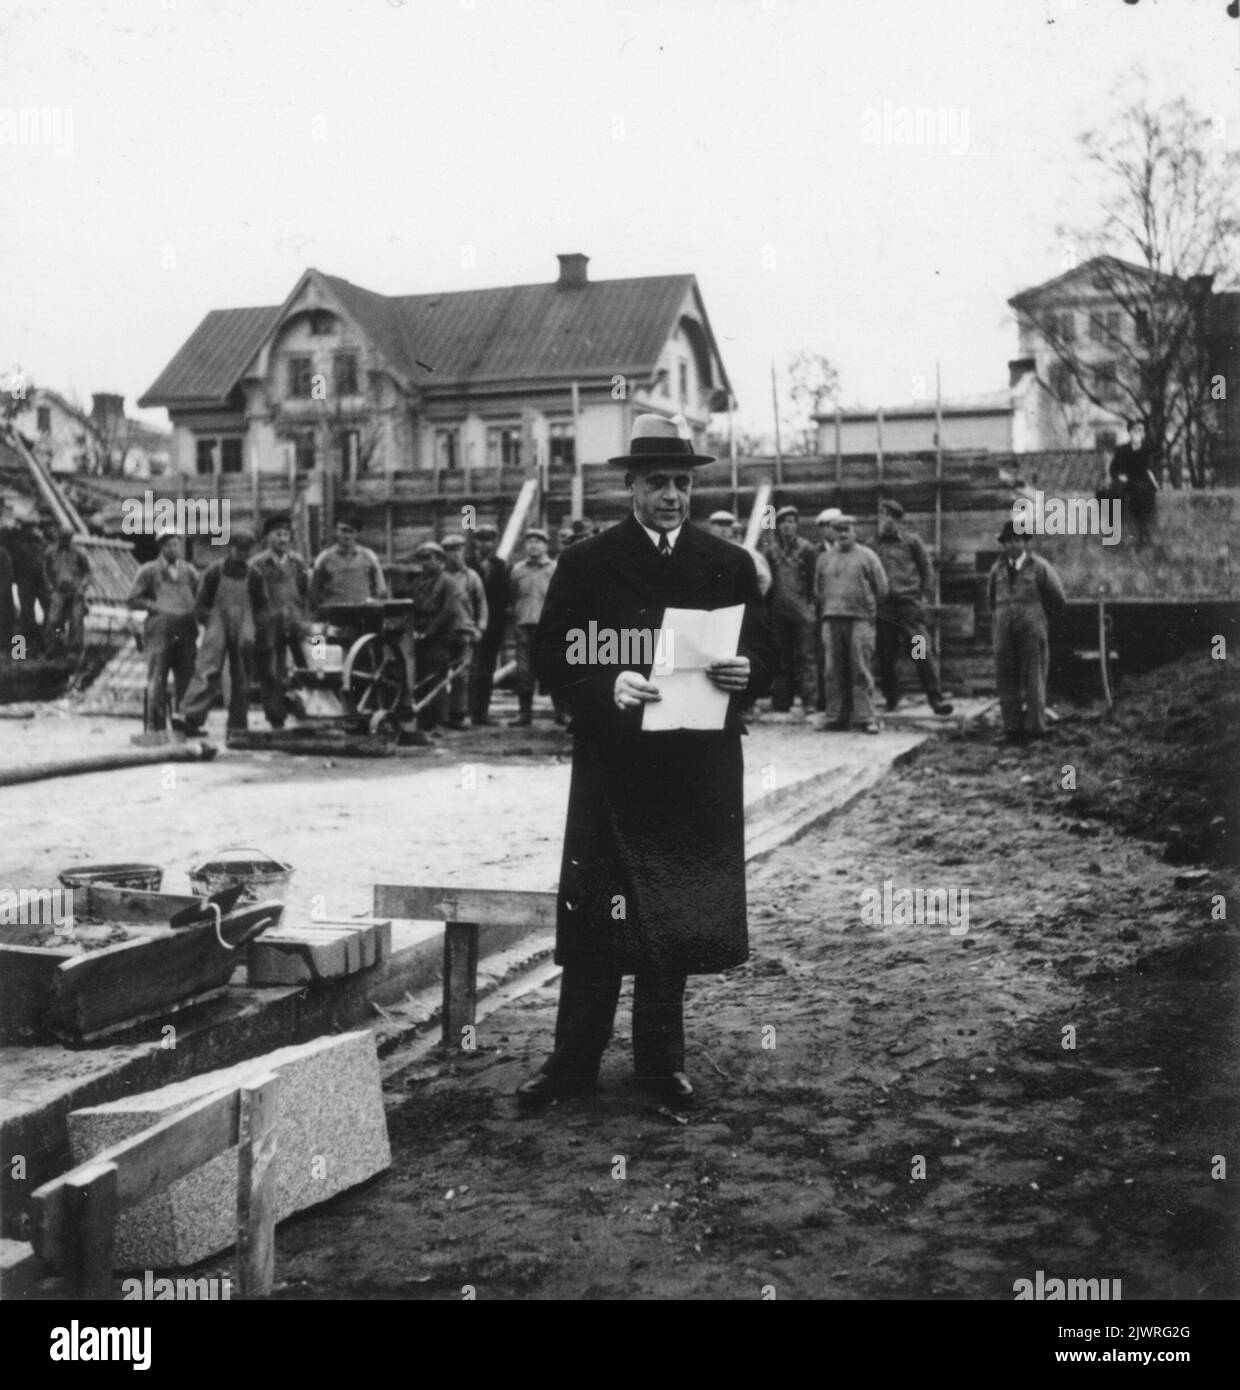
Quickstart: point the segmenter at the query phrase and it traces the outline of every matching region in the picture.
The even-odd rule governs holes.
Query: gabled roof
[[[276,322],[281,306],[210,311],[149,389],[138,401],[139,407],[223,403],[239,380],[242,372]]]
[[[1102,288],[1093,283],[1095,275],[1102,271],[1114,281],[1124,278],[1133,281],[1163,282],[1168,286],[1183,286],[1187,282],[1176,276],[1164,274],[1111,255],[1104,255],[1093,258],[1047,281],[1019,292],[1007,301],[1008,305],[1017,309],[1031,307],[1046,298],[1051,298],[1075,282],[1087,281],[1089,289]]]
[[[428,394],[477,386],[597,378],[617,373],[652,374],[666,340],[675,331],[685,298],[693,294],[723,387],[728,384],[693,274],[595,281],[577,285],[550,283],[408,296],[383,296],[331,275],[311,271],[397,375]],[[143,406],[223,403],[284,313],[285,305],[272,308],[211,311],[138,403]]]

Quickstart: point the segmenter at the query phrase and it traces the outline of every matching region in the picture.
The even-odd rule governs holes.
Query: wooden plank
[[[261,1297],[271,1293],[274,1275],[274,1235],[276,1204],[276,1182],[277,1120],[279,1104],[279,1077],[267,1074],[240,1088],[238,1094],[238,1140],[237,1261],[240,1296],[244,1298]]]
[[[117,1210],[117,1169],[115,1164],[96,1161],[74,1171],[65,1183],[66,1246],[64,1260],[68,1296],[73,1299],[112,1300],[112,1276]]]
[[[445,924],[444,945],[442,1029],[442,1041],[445,1048],[461,1048],[465,1027],[474,1024],[476,1016],[479,928],[476,923],[449,922]]]
[[[0,947],[0,1036],[13,1037],[37,1031],[44,1027],[56,973],[62,964],[75,957],[71,951],[3,943]]]
[[[101,884],[93,884],[73,889],[74,917],[94,916],[104,920],[127,922],[145,922],[168,925],[168,920],[175,912],[203,901],[192,895],[179,895],[130,889]]]
[[[101,1164],[112,1166],[117,1171],[116,1194],[117,1212],[123,1211],[184,1177],[238,1142],[238,1107],[236,1091],[225,1091],[205,1098],[127,1140],[105,1149],[85,1164],[44,1184],[31,1195],[31,1240],[41,1259],[52,1265],[64,1265],[68,1255],[68,1209],[65,1198],[71,1181],[84,1169]]]
[[[74,1036],[102,1031],[132,1018],[145,1016],[184,997],[226,984],[236,966],[244,960],[244,954],[219,945],[214,922],[88,953],[61,964],[53,981],[52,1027]],[[280,920],[284,905],[270,901],[225,916],[220,926],[227,940],[237,948]]]
[[[374,885],[373,916],[383,918],[399,918],[432,921],[469,921],[484,927],[527,927],[543,929],[554,927],[556,918],[557,893],[404,885]]]

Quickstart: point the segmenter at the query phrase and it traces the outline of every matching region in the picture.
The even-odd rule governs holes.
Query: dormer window
[[[310,399],[312,392],[313,364],[311,356],[299,355],[288,358],[288,395],[296,399]]]
[[[310,332],[312,336],[327,336],[332,330],[332,315],[325,311],[317,310],[310,313]]]
[[[334,357],[334,389],[337,396],[355,395],[358,391],[358,361],[355,353],[340,353]]]

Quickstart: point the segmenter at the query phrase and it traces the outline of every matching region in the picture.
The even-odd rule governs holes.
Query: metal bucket
[[[158,865],[139,863],[117,863],[79,866],[61,871],[58,876],[60,884],[67,889],[82,888],[94,884],[156,892],[160,891],[163,869]]]
[[[230,886],[240,886],[244,889],[240,903],[274,900],[284,901],[293,873],[293,867],[253,847],[226,847],[192,870],[189,875],[192,891],[204,897]]]

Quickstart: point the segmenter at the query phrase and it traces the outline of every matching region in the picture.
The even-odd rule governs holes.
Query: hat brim
[[[639,455],[628,454],[609,458],[607,463],[616,467],[622,467],[631,471],[672,466],[691,467],[707,465],[718,461],[714,456],[680,453],[670,453],[662,454],[644,453]]]

